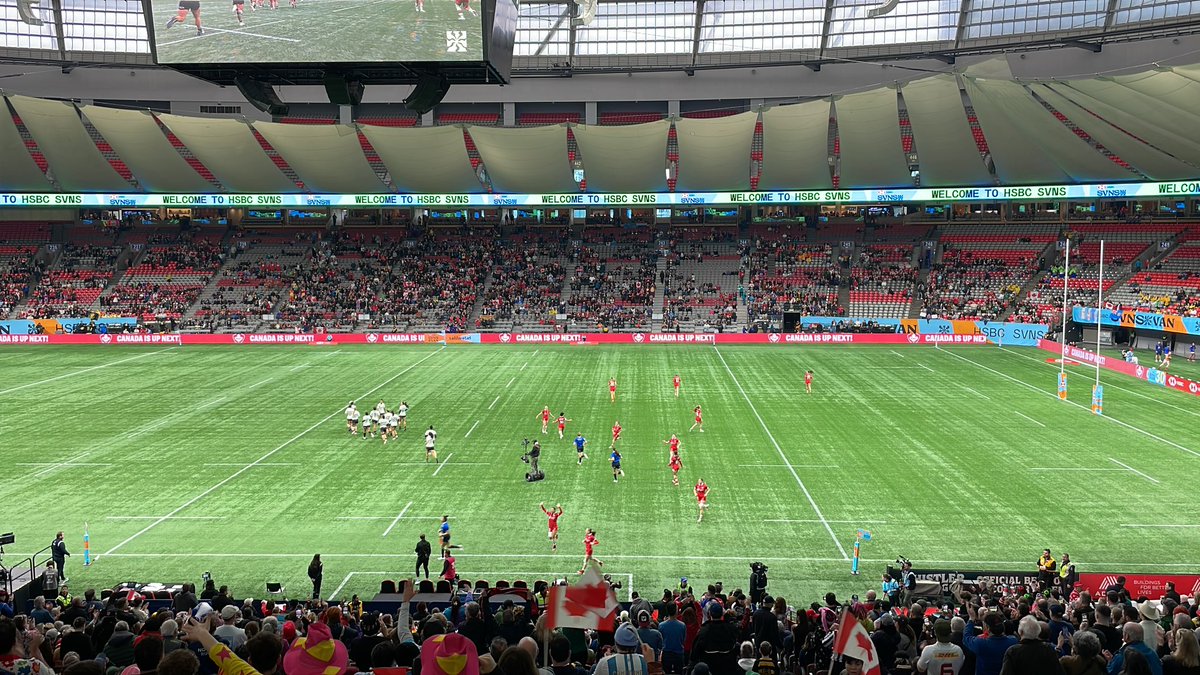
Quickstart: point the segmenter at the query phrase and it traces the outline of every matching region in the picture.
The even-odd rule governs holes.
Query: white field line
[[[702,561],[733,562],[739,563],[757,561],[784,562],[845,563],[844,559],[838,557],[754,556],[750,557],[697,555],[692,556],[627,554],[607,554],[606,558],[626,560]],[[1128,568],[1174,568],[1195,569],[1197,562],[1131,562],[1091,560],[1080,557],[1079,562],[1095,567]],[[312,552],[284,553],[274,552],[248,553],[204,552],[204,558],[256,559],[271,558],[288,559],[311,559]],[[522,554],[500,553],[458,553],[455,558],[520,559],[561,559],[562,553]],[[927,564],[939,566],[978,565],[998,566],[1029,565],[1027,560],[922,560]],[[113,557],[138,558],[186,557],[193,558],[198,555],[195,551],[175,552],[131,553],[113,553]],[[396,559],[396,553],[322,553],[322,558],[367,559]],[[890,564],[895,562],[892,558],[876,559],[862,558],[862,562],[869,563]],[[28,557],[31,553],[12,553],[13,556]]]
[[[1036,424],[1041,427],[1045,428],[1046,426],[1045,424],[1033,418],[1018,411],[1012,411],[1017,415],[1027,420]]]
[[[1150,481],[1155,484],[1160,484],[1160,481],[1142,472],[1137,470],[1130,466],[1113,458],[1109,458],[1110,461]]]
[[[475,422],[465,435],[464,438],[469,437],[474,430],[478,425],[480,420],[476,420]]]
[[[253,389],[258,387],[269,382],[273,381],[275,378],[272,377],[256,383],[247,387],[247,390]]]
[[[406,504],[406,505],[394,519],[385,531],[382,536],[385,537],[390,533],[396,524],[404,515],[412,505],[414,503],[411,501]]]
[[[206,32],[209,31],[214,31],[232,34],[253,36],[265,39],[283,41],[295,43],[302,41],[298,39],[265,35],[242,30],[233,30],[211,27],[205,27]]]
[[[0,396],[32,387],[56,381],[100,369],[143,358],[175,349],[177,347],[170,347],[168,348],[154,351],[90,367],[38,381],[25,384],[3,390],[0,390]]]
[[[931,368],[923,363],[917,362],[917,365],[925,369],[930,372],[936,373],[937,371],[935,369]]]
[[[267,467],[271,467],[300,466],[300,463],[289,463],[263,462],[255,465],[256,468]],[[244,463],[232,462],[215,462],[211,463],[206,463],[202,466],[244,466]]]
[[[1047,391],[1014,377],[968,358],[947,350],[939,349],[938,351],[981,368],[1009,380],[1026,388],[1059,401],[1057,394]],[[1139,433],[1196,457],[1200,457],[1200,452],[1191,449],[1108,415],[1098,416],[1098,417]],[[1091,413],[1091,408],[1073,401],[1068,400],[1064,402],[1087,411]]]
[[[303,369],[311,368],[313,366],[310,364],[302,364],[294,367],[290,369],[290,373],[298,370]]]
[[[493,402],[489,405],[488,410],[492,410],[496,404],[500,400],[500,396],[498,395]]]
[[[1164,400],[1143,394],[1132,389],[1125,388],[1118,385],[1109,380],[1105,382],[1104,386],[1113,388],[1156,403],[1156,404],[1171,408],[1189,415],[1200,417],[1200,412],[1175,405]],[[1001,349],[1004,351],[1028,360],[1047,365],[1044,360],[1034,358],[1010,349]]]
[[[813,519],[765,519],[763,523],[807,523],[812,524],[824,522],[844,524],[887,524],[888,521],[882,520],[830,520],[824,521]]]
[[[510,387],[515,381],[515,375],[514,377],[510,379],[508,383],[506,384],[506,388]]]
[[[1121,524],[1118,526],[1126,528],[1184,528],[1188,529],[1195,528],[1200,528],[1200,524]]]
[[[748,395],[723,357],[715,344],[714,350],[729,375],[748,404],[766,434],[776,449],[781,459],[793,476],[817,516],[824,526],[844,560],[849,560],[847,553],[806,486],[795,469],[788,460],[781,447],[774,437]]]
[[[392,465],[399,466],[428,466],[430,462],[420,461],[409,461],[407,462],[393,462]],[[491,462],[460,462],[462,461],[454,463],[458,466],[490,466]]]
[[[993,400],[989,396],[969,387],[959,384],[955,383],[956,387],[963,390],[975,395],[983,398],[987,400]]]
[[[227,517],[221,516],[170,516],[167,520],[223,520]],[[106,516],[104,520],[157,520],[160,516]]]
[[[528,365],[528,362],[525,362],[521,367],[519,370],[519,372],[525,370]]]
[[[890,352],[900,358],[906,358],[904,355],[894,350],[889,350]]]
[[[439,465],[432,475],[436,477],[449,461],[451,457],[455,454],[453,452],[446,456],[446,457]]]
[[[107,467],[114,465],[110,463],[82,462],[57,462],[59,463],[45,462],[40,463],[32,462],[14,463],[15,466],[21,466],[60,467],[66,468],[79,467]]]
[[[1030,467],[1029,471],[1071,471],[1094,472],[1124,472],[1124,469],[1114,468],[1080,467]]]
[[[104,555],[110,555],[163,522],[168,518],[176,515],[198,501],[231,481],[250,469],[264,462],[272,456],[338,415],[344,413],[343,409],[338,409],[268,452],[255,461],[245,465],[234,473],[195,496],[161,518],[152,522],[147,526],[116,545],[107,551]],[[417,365],[440,353],[446,348],[443,346],[437,350],[427,355],[366,392],[358,398],[363,399],[399,378]]]
[[[222,396],[220,397],[196,406],[195,410],[203,409],[209,407],[225,400],[229,397],[227,396]]]
[[[822,464],[738,464],[739,467],[772,468],[784,468],[788,467],[799,468],[839,468],[838,465]]]
[[[164,46],[182,43],[206,37],[209,33],[205,35],[193,35],[185,38],[157,43],[160,46]],[[278,19],[255,24],[256,29],[260,28],[264,26],[283,22],[289,19]],[[323,3],[330,0],[322,0]],[[171,14],[176,13],[172,11]]]
[[[31,475],[29,478],[37,478],[52,472],[59,468],[73,464],[91,454],[91,451],[86,451],[61,462],[52,464],[45,468]]]

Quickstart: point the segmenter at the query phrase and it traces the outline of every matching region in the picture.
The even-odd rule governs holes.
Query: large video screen
[[[151,0],[157,61],[163,64],[262,64],[475,61],[483,60],[483,0]]]

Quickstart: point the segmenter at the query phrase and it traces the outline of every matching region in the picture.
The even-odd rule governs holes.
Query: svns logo
[[[464,53],[468,51],[467,32],[462,30],[450,30],[446,32],[446,51],[449,53]]]
[[[16,5],[18,13],[22,21],[31,26],[40,26],[44,23],[42,19],[37,16],[36,11],[39,0],[16,0]]]

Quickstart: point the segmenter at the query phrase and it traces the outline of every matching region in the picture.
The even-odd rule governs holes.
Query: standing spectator
[[[307,573],[313,585],[312,599],[316,600],[320,599],[320,594],[323,576],[323,564],[320,558],[320,554],[314,554],[313,558],[308,568]]]
[[[660,616],[661,620],[658,629],[663,639],[663,646],[662,661],[664,673],[672,675],[682,672],[685,654],[686,626],[683,622],[676,618],[676,610],[674,602],[666,602],[663,606]]]
[[[712,673],[737,673],[738,627],[724,619],[724,610],[718,601],[714,600],[709,602],[705,609],[708,619],[700,628],[692,646],[691,655],[691,663],[704,662]]]
[[[917,670],[922,673],[932,673],[936,675],[958,675],[964,663],[965,658],[962,648],[951,642],[952,628],[950,621],[944,619],[940,619],[934,623],[934,631],[936,642],[925,647],[917,662]]]
[[[1119,651],[1115,654],[1105,654],[1112,657],[1109,661],[1107,670],[1109,675],[1121,675],[1125,670],[1125,663],[1131,651],[1139,653],[1146,661],[1152,675],[1163,675],[1162,663],[1156,652],[1144,642],[1144,634],[1142,626],[1138,623],[1131,621],[1124,624],[1122,628],[1123,643]]]
[[[655,661],[661,661],[664,647],[664,638],[660,630],[653,627],[651,619],[651,612],[647,609],[642,609],[637,612],[638,627],[637,631],[639,638],[643,644],[653,649]]]
[[[976,675],[999,675],[1003,664],[1004,655],[1011,646],[1017,644],[1016,638],[1005,635],[1004,629],[1005,623],[1003,616],[997,612],[989,612],[984,618],[983,622],[987,630],[987,637],[976,636],[976,609],[971,605],[968,611],[971,618],[964,628],[963,646],[976,656]]]
[[[429,562],[431,555],[431,545],[426,539],[425,534],[420,534],[418,543],[415,548],[415,552],[417,556],[415,575],[419,577],[423,568],[424,570],[425,579],[429,579]]]
[[[774,599],[769,595],[765,595],[751,617],[752,627],[756,642],[769,642],[772,646],[777,648],[782,646],[782,642],[779,629],[779,620],[774,611]]]
[[[1112,607],[1106,604],[1095,606],[1095,623],[1088,629],[1099,635],[1101,646],[1101,651],[1108,651],[1114,653],[1119,649],[1121,641],[1121,632],[1112,625]]]
[[[1143,640],[1150,649],[1156,651],[1162,646],[1165,633],[1159,624],[1162,615],[1158,607],[1150,601],[1146,601],[1137,605],[1137,610],[1140,617],[1140,624],[1143,630]]]
[[[51,556],[55,564],[58,571],[58,579],[64,583],[68,580],[65,574],[65,558],[71,556],[67,550],[64,538],[64,533],[59,530],[51,546]]]
[[[219,640],[227,645],[233,650],[239,650],[246,642],[245,631],[237,626],[237,621],[240,613],[237,607],[233,605],[229,605],[221,610],[220,615],[223,623],[213,631],[213,635]]]
[[[1057,564],[1053,557],[1049,548],[1045,548],[1037,563],[1039,586],[1041,591],[1047,590],[1055,583]]]
[[[113,632],[107,641],[102,651],[103,655],[107,658],[109,664],[122,669],[134,663],[134,636],[126,621],[118,621],[115,625]]]
[[[1053,647],[1040,639],[1042,627],[1034,616],[1025,616],[1020,620],[1018,627],[1019,643],[1009,648],[1003,656],[1001,675],[1061,675],[1064,671],[1057,652]]]
[[[617,629],[614,635],[614,647],[611,653],[598,660],[594,672],[602,674],[617,675],[648,675],[649,669],[648,664],[654,661],[653,651],[649,646],[643,645],[636,630],[628,623],[623,623]]]

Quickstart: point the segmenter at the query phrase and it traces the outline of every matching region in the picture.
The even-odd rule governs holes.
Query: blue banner
[[[1162,331],[1190,335],[1200,335],[1200,318],[1150,312],[1113,310],[1076,306],[1073,310],[1073,318],[1076,322],[1094,325],[1098,319],[1103,326]]]

